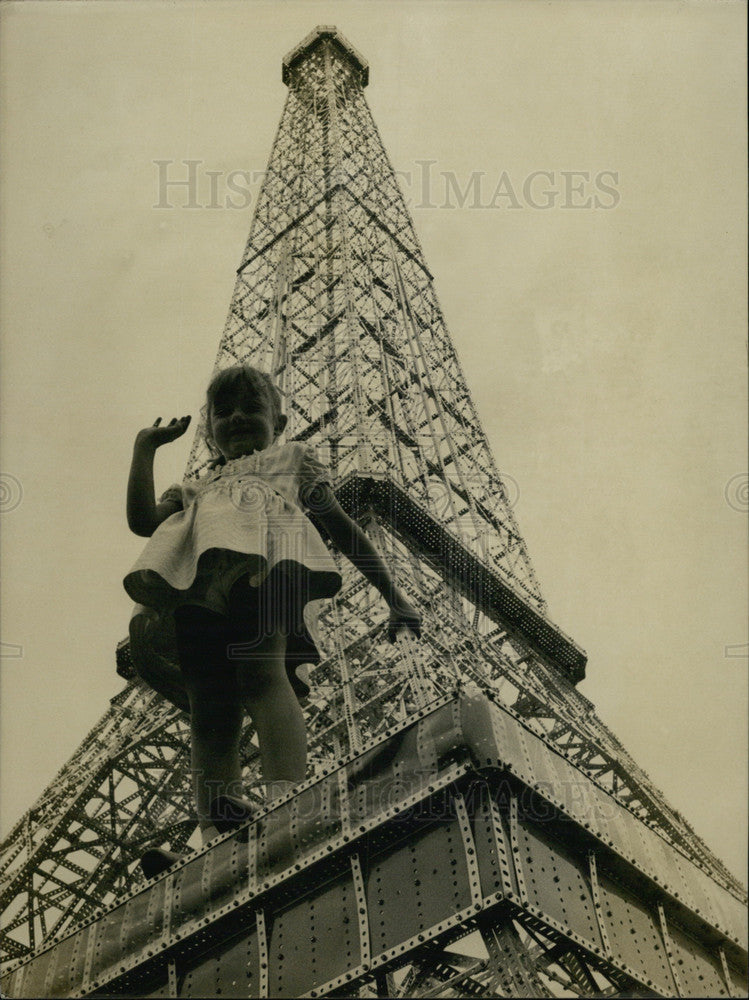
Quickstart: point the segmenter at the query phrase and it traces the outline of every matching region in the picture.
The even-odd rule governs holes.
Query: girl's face
[[[265,449],[273,442],[276,436],[273,409],[266,393],[245,382],[240,382],[218,393],[211,403],[210,414],[212,437],[221,454],[228,460]]]

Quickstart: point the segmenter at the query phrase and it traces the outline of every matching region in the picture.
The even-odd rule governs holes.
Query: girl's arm
[[[174,417],[167,426],[159,427],[162,418],[158,418],[152,427],[140,431],[136,437],[127,488],[127,517],[128,525],[135,534],[144,537],[150,537],[159,525],[178,509],[173,502],[156,503],[153,476],[153,462],[156,449],[161,445],[177,438],[185,432],[190,420],[189,416],[178,419]]]
[[[399,627],[406,625],[420,637],[421,615],[407,600],[394,583],[386,565],[366,534],[357,523],[350,518],[340,506],[330,487],[325,483],[318,483],[300,492],[300,500],[314,515],[316,520],[323,525],[337,549],[350,560],[385,599],[391,610],[388,635],[392,643]]]

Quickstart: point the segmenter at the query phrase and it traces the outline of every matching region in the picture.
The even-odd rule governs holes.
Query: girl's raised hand
[[[145,446],[155,448],[172,441],[183,435],[187,429],[191,419],[190,415],[179,418],[173,417],[167,425],[161,426],[161,417],[157,418],[153,425],[138,432],[135,443],[137,448]]]
[[[422,616],[416,608],[401,597],[391,605],[388,627],[388,637],[391,643],[395,641],[398,630],[402,627],[408,627],[419,639],[421,635]]]

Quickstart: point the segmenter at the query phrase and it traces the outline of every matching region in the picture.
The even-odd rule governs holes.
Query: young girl
[[[191,417],[174,418],[164,427],[159,418],[136,436],[127,494],[127,517],[131,531],[151,539],[123,582],[127,592],[137,603],[131,622],[131,653],[138,673],[175,704],[190,711],[191,761],[197,814],[204,843],[252,815],[251,805],[242,796],[239,743],[244,711],[250,713],[258,738],[263,775],[269,801],[285,793],[306,778],[306,730],[298,698],[310,693],[302,664],[319,662],[316,621],[321,606],[340,589],[342,580],[327,547],[302,508],[312,510],[336,546],[380,592],[390,607],[388,635],[392,643],[399,627],[405,626],[420,636],[421,615],[402,595],[364,531],[344,513],[333,494],[328,473],[305,443],[277,441],[286,426],[280,394],[268,375],[246,364],[219,371],[208,387],[205,414],[206,441],[216,457],[204,478],[171,487],[155,502],[152,462],[157,448],[185,434]],[[140,862],[148,878],[172,865],[180,856],[166,850],[151,850]]]

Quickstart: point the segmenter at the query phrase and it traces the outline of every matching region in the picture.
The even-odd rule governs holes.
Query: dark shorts
[[[174,610],[174,620],[180,667],[186,677],[209,670],[230,681],[239,666],[243,669],[251,669],[252,656],[263,636],[279,632],[286,636],[285,666],[293,689],[299,697],[309,695],[309,684],[296,673],[301,664],[320,662],[320,654],[304,623],[302,611],[308,597],[306,574],[291,567],[278,566],[261,587],[250,586],[248,574],[243,576],[233,584],[228,596],[228,616],[199,605],[183,604]]]

